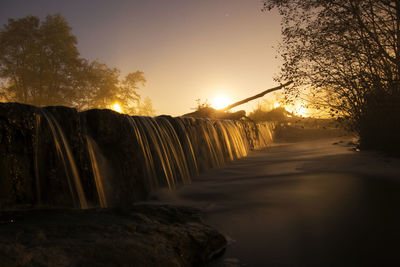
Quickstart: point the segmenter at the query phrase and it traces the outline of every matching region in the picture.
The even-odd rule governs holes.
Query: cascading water
[[[139,128],[136,121],[133,117],[127,116],[127,119],[138,142],[140,148],[143,155],[144,161],[146,168],[146,173],[149,178],[150,187],[155,188],[158,184],[157,180],[156,182],[156,177],[155,166],[153,157],[148,138],[147,138],[146,134],[140,126]]]
[[[205,119],[201,119],[193,125],[195,125],[190,134],[195,136],[197,151],[195,152],[198,157],[197,160],[199,165],[201,169],[205,169],[217,167],[221,167],[224,163],[224,159],[223,152],[221,149],[221,145],[216,130],[212,124],[210,120]]]
[[[75,163],[74,158],[68,143],[62,130],[56,119],[49,113],[44,109],[40,109],[49,126],[53,137],[54,144],[65,169],[65,173],[68,179],[68,183],[71,195],[75,202],[79,201],[79,206],[83,209],[87,209],[88,205],[86,199],[82,186],[79,174]]]
[[[175,129],[176,135],[180,141],[181,145],[183,151],[190,174],[191,177],[199,174],[198,164],[197,163],[191,139],[189,138],[189,134],[187,128],[184,123],[183,119],[179,117],[178,117],[174,119],[176,130]]]
[[[227,151],[229,155],[229,160],[234,160],[242,157],[247,156],[247,152],[245,143],[240,131],[241,131],[241,127],[235,124],[231,121],[215,121],[216,128],[220,131],[223,138],[223,142]]]
[[[230,161],[246,156],[251,149],[263,148],[271,143],[273,124],[258,124],[248,121],[239,121],[198,119],[183,117],[172,118],[168,116],[150,117],[129,116],[106,110],[91,110],[79,113],[75,110],[63,107],[45,108],[36,108],[31,106],[15,104],[0,105],[0,144],[0,153],[11,151],[8,156],[0,158],[0,206],[6,206],[15,203],[19,205],[50,205],[70,206],[72,200],[75,207],[83,208],[92,207],[106,207],[122,205],[146,199],[151,191],[164,186],[174,189],[177,185],[190,183],[192,178],[207,169],[220,167]],[[5,169],[1,166],[13,166],[9,169]],[[12,109],[19,111],[13,113]]]
[[[168,159],[169,157],[168,163],[172,165],[173,175],[177,178],[173,179],[177,182],[179,177],[182,183],[186,184],[191,182],[186,158],[182,148],[182,146],[176,132],[171,124],[167,118],[163,117],[155,117],[155,122],[158,127],[157,127],[160,131],[162,139],[168,148],[167,150],[169,153]]]
[[[96,143],[88,136],[86,136],[86,139],[92,170],[98,196],[99,202],[100,207],[104,208],[108,207],[108,204],[105,184],[108,175],[108,171],[106,170],[104,165],[106,163],[98,149]]]
[[[272,123],[267,123],[269,124],[260,124],[253,126],[258,128],[258,130],[256,131],[252,131],[257,135],[254,139],[254,140],[258,140],[259,144],[258,143],[258,147],[263,148],[261,147],[266,147],[272,143],[273,141],[273,130],[275,127],[276,126]]]
[[[33,148],[34,146],[34,171],[35,175],[36,193],[37,205],[41,207],[41,197],[42,193],[41,193],[39,169],[39,148],[40,144],[39,139],[40,130],[41,122],[41,118],[39,114],[35,114],[35,132],[34,139],[35,137]]]
[[[226,120],[220,121],[205,119],[199,119],[193,120],[193,124],[187,123],[192,119],[188,118],[185,118],[187,125],[192,125],[188,131],[190,138],[197,149],[193,152],[196,156],[197,164],[201,169],[205,169],[223,166],[226,162],[246,156],[249,149],[244,131],[242,131],[240,124],[238,125],[231,121]]]
[[[151,188],[155,188],[167,182],[166,183],[170,189],[174,189],[179,182],[178,178],[183,183],[190,183],[190,176],[186,158],[184,153],[178,136],[173,127],[167,119],[161,117],[157,118],[147,117],[133,117],[127,116],[127,119],[131,126],[133,132],[139,143],[140,148],[143,155],[146,167],[146,172],[149,176]],[[161,167],[161,172],[157,170],[157,163],[160,163]],[[157,174],[161,176],[164,181],[159,178]]]

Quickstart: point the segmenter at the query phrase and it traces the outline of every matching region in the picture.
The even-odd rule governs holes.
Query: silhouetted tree
[[[360,134],[361,141],[366,145],[373,143],[377,140],[384,138],[382,132],[386,134],[400,130],[399,121],[399,107],[400,93],[399,89],[400,71],[400,1],[375,0],[264,0],[264,10],[277,8],[283,17],[282,24],[283,41],[280,47],[280,53],[283,59],[283,65],[280,80],[293,80],[294,84],[286,90],[290,99],[296,98],[304,90],[308,93],[316,107],[330,110],[332,116],[340,118],[348,122],[352,129]],[[397,139],[392,136],[392,140]]]
[[[94,61],[90,63],[86,62],[81,74],[82,76],[81,82],[80,84],[81,88],[80,92],[81,98],[77,103],[78,108],[82,109],[95,108],[108,108],[114,102],[119,100],[117,96],[119,89],[118,85],[119,83],[119,79],[120,71],[115,68],[111,68],[104,64],[97,61]]]
[[[151,99],[148,97],[147,97],[143,100],[145,101],[139,101],[137,107],[138,105],[137,112],[134,114],[145,116],[153,116],[155,115],[155,111],[152,104]]]
[[[82,76],[78,85],[80,99],[76,102],[76,106],[80,109],[98,108],[102,109],[111,107],[113,103],[118,103],[122,109],[124,113],[131,114],[139,114],[140,106],[140,96],[137,91],[140,86],[144,86],[146,81],[143,72],[138,71],[127,74],[121,81],[120,76],[120,71],[116,68],[110,68],[105,64],[97,61],[94,61],[90,63],[86,62],[80,74]]]
[[[6,81],[1,90],[6,99],[10,100],[19,101],[39,106],[52,104],[55,105],[71,105],[75,97],[74,85],[76,84],[76,75],[81,66],[82,61],[79,57],[79,53],[76,47],[76,38],[72,35],[71,30],[64,18],[59,15],[48,15],[42,23],[37,17],[29,16],[16,20],[10,18],[0,33],[0,77]]]
[[[209,99],[207,99],[203,101],[199,98],[195,100],[197,105],[197,107],[191,109],[197,110],[195,111],[198,111],[205,108],[210,108],[211,106],[211,105],[208,100]]]
[[[60,14],[47,16],[42,23],[39,18],[34,16],[29,16],[19,19],[9,19],[8,22],[0,32],[0,100],[21,102],[38,106],[53,105],[65,105],[75,107],[79,109],[100,108],[110,108],[113,103],[118,102],[125,113],[136,114],[140,111],[150,115],[154,112],[149,98],[140,107],[140,96],[137,91],[146,81],[143,72],[138,71],[127,74],[124,79],[120,80],[120,71],[116,68],[110,68],[106,64],[96,61],[90,62],[79,57],[79,53],[76,46],[77,41],[66,21]]]
[[[140,96],[137,91],[140,85],[144,86],[146,82],[144,75],[144,73],[140,71],[138,71],[127,74],[122,81],[119,87],[118,93],[117,95],[124,111],[130,114],[138,114],[140,109]]]

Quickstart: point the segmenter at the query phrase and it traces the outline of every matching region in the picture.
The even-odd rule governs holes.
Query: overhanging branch
[[[255,99],[262,97],[267,94],[281,89],[293,83],[293,81],[290,81],[286,83],[276,87],[263,91],[263,92],[248,98],[242,100],[234,103],[224,108],[217,110],[224,112],[229,110],[235,107],[243,104]]]

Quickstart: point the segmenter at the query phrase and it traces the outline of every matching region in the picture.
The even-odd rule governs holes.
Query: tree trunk
[[[261,93],[258,94],[240,101],[234,103],[224,108],[217,110],[224,112],[229,110],[237,106],[241,105],[250,101],[264,96],[265,94],[279,90],[293,83],[293,81],[290,81],[282,85],[266,90]]]

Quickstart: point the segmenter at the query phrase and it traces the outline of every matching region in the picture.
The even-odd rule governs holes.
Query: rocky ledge
[[[211,227],[202,222],[199,211],[191,208],[162,205],[138,204],[128,208],[99,209],[79,210],[54,209],[38,210],[0,211],[0,265],[5,266],[204,266],[218,256],[222,254],[225,249],[226,241],[224,237]]]

